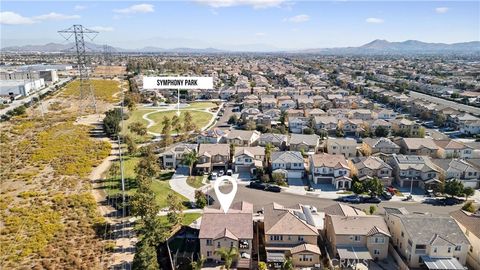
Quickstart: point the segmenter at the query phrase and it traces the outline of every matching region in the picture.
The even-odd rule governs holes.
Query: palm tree
[[[196,261],[192,261],[191,264],[192,270],[201,270],[206,259],[202,254],[201,257]]]
[[[293,264],[292,258],[291,257],[287,257],[284,262],[282,266],[282,269],[285,270],[292,270],[294,269]]]
[[[183,164],[188,166],[189,168],[189,174],[191,177],[192,172],[192,168],[193,166],[197,161],[198,160],[197,155],[195,150],[191,152],[186,154],[184,157]]]
[[[237,249],[233,247],[229,248],[231,249],[222,248],[215,250],[215,254],[220,256],[225,262],[225,268],[228,270],[230,270],[230,268],[233,262],[238,256],[239,254]]]

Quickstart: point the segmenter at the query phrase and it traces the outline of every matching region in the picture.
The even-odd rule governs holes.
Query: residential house
[[[303,96],[299,96],[297,99],[298,106],[296,106],[300,109],[305,109],[303,110],[309,109],[313,109],[314,107],[314,102],[312,98],[311,97]]]
[[[249,120],[256,121],[258,116],[262,113],[261,112],[259,109],[255,108],[244,108],[241,112],[241,116],[242,120],[247,121]]]
[[[279,99],[278,104],[279,109],[283,111],[285,111],[289,109],[295,109],[296,107],[296,102],[290,99],[286,99],[282,100]]]
[[[469,241],[471,245],[468,251],[466,263],[472,269],[480,269],[480,210],[474,213],[472,213],[462,210],[458,210],[450,213],[451,217],[455,220],[462,231]]]
[[[374,215],[334,215],[326,214],[325,222],[326,236],[329,245],[335,257],[341,260],[359,260],[365,262],[369,268],[368,261],[373,260],[382,260],[388,257],[388,248],[390,236],[391,236],[387,225],[382,217]]]
[[[273,121],[279,121],[281,115],[281,111],[277,109],[272,109],[264,111],[264,115],[268,115],[272,120]]]
[[[345,156],[346,157],[355,157],[357,153],[357,143],[355,140],[349,139],[337,138],[335,139],[327,139],[326,141],[327,153],[340,155],[341,154]]]
[[[372,156],[367,157],[356,157],[351,159],[352,162],[356,169],[357,176],[361,182],[362,181],[376,177],[381,181],[384,186],[389,186],[392,184],[393,176],[393,168],[388,164],[378,157]]]
[[[277,102],[276,98],[272,95],[268,95],[266,96],[262,96],[261,99],[261,107],[263,112],[267,111],[265,110],[273,109],[277,107]]]
[[[302,150],[306,153],[316,153],[319,147],[319,145],[320,139],[318,135],[314,134],[291,134],[289,141],[290,149],[292,151],[302,151]]]
[[[336,203],[336,204],[329,206],[324,209],[325,215],[329,215],[332,216],[332,215],[339,216],[363,216],[367,214],[361,209],[353,207],[352,206],[340,203]]]
[[[391,165],[394,170],[394,174],[396,182],[402,187],[420,187],[426,189],[441,182],[439,179],[440,173],[439,168],[432,162],[430,158],[426,156],[408,155],[401,155],[393,154],[392,159]]]
[[[349,114],[350,118],[356,119],[360,119],[365,121],[370,120],[376,119],[377,118],[375,112],[374,114],[371,110],[365,109],[358,109],[354,110],[351,110]]]
[[[358,137],[364,131],[364,127],[365,125],[363,120],[361,119],[344,119],[346,120],[341,120],[341,125],[345,135],[356,136]]]
[[[473,156],[473,149],[459,141],[449,139],[446,139],[442,140],[434,140],[434,143],[437,145],[438,149],[437,153],[439,158],[462,158],[466,159],[474,157]]]
[[[309,161],[311,177],[315,184],[330,184],[334,185],[336,189],[350,189],[352,184],[352,180],[350,177],[350,169],[347,161],[343,155],[334,155],[324,153],[318,154],[310,155],[310,163]]]
[[[239,130],[233,129],[235,130],[230,131],[225,137],[227,143],[229,144],[233,144],[239,146],[251,146],[255,145],[256,142],[260,136],[260,132],[256,131]]]
[[[391,123],[386,121],[387,120],[380,119],[376,119],[374,120],[366,121],[366,125],[368,125],[371,133],[374,134],[378,127],[382,127],[390,133],[392,127]]]
[[[420,133],[421,127],[419,124],[404,118],[402,119],[393,119],[389,121],[392,125],[392,129],[398,136],[402,135],[410,137],[419,137],[423,134]]]
[[[441,173],[445,176],[445,180],[451,180],[456,179],[462,182],[464,186],[469,187],[476,188],[480,186],[480,169],[474,165],[469,163],[468,160],[458,159],[432,159],[432,162],[439,168]]]
[[[309,117],[314,117],[326,115],[326,112],[321,109],[316,108],[314,109],[306,110],[305,113],[306,116]]]
[[[276,172],[283,173],[286,177],[288,179],[294,178],[298,179],[303,177],[305,173],[305,169],[304,160],[302,154],[298,151],[278,151],[271,153],[271,162],[272,172]]]
[[[466,262],[467,253],[470,246],[469,242],[458,225],[453,218],[449,217],[435,216],[424,214],[411,214],[403,208],[392,208],[384,207],[386,214],[385,218],[392,237],[392,242],[397,252],[404,258],[405,262],[409,267],[414,268],[425,267],[429,269],[438,269],[434,265],[444,265],[446,269],[463,269]]]
[[[408,155],[416,155],[429,156],[433,158],[437,158],[437,152],[439,148],[434,142],[432,138],[401,138],[394,142],[401,147],[401,153]]]
[[[222,261],[222,259],[215,251],[222,248],[225,249],[236,248],[240,256],[235,261],[237,268],[248,269],[252,268],[251,260],[253,240],[253,205],[243,201],[232,204],[227,213],[220,209],[205,207],[202,217],[198,239],[200,240],[200,254],[208,261]]]
[[[382,109],[378,111],[377,114],[378,119],[388,120],[391,119],[395,119],[397,117],[397,113],[394,111],[390,109]]]
[[[386,138],[364,138],[362,144],[362,148],[365,152],[373,154],[381,153],[384,154],[398,154],[400,151],[400,146],[399,146],[391,141],[390,139]]]
[[[188,153],[195,152],[197,149],[198,145],[196,144],[191,144],[181,143],[170,148],[161,154],[160,155],[162,162],[163,168],[167,168],[174,169],[178,166],[184,166],[182,164],[184,156],[188,154]]]
[[[303,131],[304,129],[309,127],[309,118],[305,117],[289,117],[288,120],[288,126],[291,133],[303,133]]]
[[[200,133],[197,138],[197,143],[200,144],[212,144],[221,143],[223,138],[229,132],[218,128],[212,128],[214,129],[207,130]]]
[[[197,172],[201,172],[206,173],[211,172],[217,170],[222,170],[227,171],[230,158],[230,144],[200,144],[198,152],[198,158],[197,162],[196,167]]]
[[[287,257],[291,257],[294,267],[313,267],[320,264],[320,259],[321,253],[318,244],[319,231],[323,230],[323,223],[324,215],[312,207],[304,205],[298,205],[293,208],[287,208],[276,203],[271,203],[264,208],[264,217],[265,247],[267,259],[267,263],[271,264],[276,268],[281,268],[283,263]]]
[[[304,110],[298,109],[290,109],[286,110],[286,111],[288,118],[304,117],[305,115]]]
[[[314,117],[315,129],[318,131],[322,131],[326,132],[330,134],[334,134],[335,133],[338,126],[338,119],[334,116],[316,116]]]
[[[265,148],[260,146],[256,146],[254,147],[236,147],[235,152],[233,158],[233,165],[235,172],[239,173],[243,173],[248,172],[253,175],[257,167],[264,167],[265,157]]]
[[[258,140],[258,145],[266,147],[265,146],[268,144],[270,144],[280,150],[285,150],[289,144],[288,141],[288,136],[283,134],[266,133],[262,133],[264,134],[261,134]]]

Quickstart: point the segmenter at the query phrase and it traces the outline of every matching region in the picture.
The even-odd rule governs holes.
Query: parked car
[[[224,170],[220,170],[218,174],[219,177],[223,176],[225,174]]]
[[[254,189],[264,190],[266,188],[265,184],[262,183],[257,181],[253,181],[249,183],[248,187]]]
[[[381,195],[385,200],[390,200],[392,198],[392,194],[385,189],[385,191],[384,189]]]
[[[227,169],[226,175],[231,176],[232,176],[233,172],[233,170],[229,169],[228,171]]]
[[[215,172],[212,172],[210,175],[210,180],[216,180],[218,176],[219,175]]]
[[[341,197],[340,200],[344,202],[356,203],[360,203],[361,202],[361,198],[357,195],[349,195],[347,196]]]
[[[368,197],[364,197],[362,198],[362,202],[367,203],[380,203],[382,200],[377,196],[372,196]]]
[[[399,190],[391,186],[387,187],[386,189],[391,195],[395,195],[398,191]]]
[[[268,186],[264,189],[267,191],[279,193],[277,192],[281,192],[281,188],[279,186],[271,185],[266,185]]]

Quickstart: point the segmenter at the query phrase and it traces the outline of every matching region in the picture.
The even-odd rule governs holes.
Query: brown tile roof
[[[344,156],[345,155],[333,155],[325,153],[321,153],[323,154],[316,154],[311,156],[311,160],[313,161],[313,166],[316,167],[323,167],[338,168],[342,167],[345,168],[349,168],[348,163]]]
[[[230,145],[228,144],[200,144],[198,154],[200,156],[204,155],[209,156],[220,155],[229,156],[230,149]]]
[[[434,143],[439,147],[443,149],[462,149],[467,148],[467,146],[460,142],[454,140],[448,139],[444,140],[435,140]]]
[[[294,214],[293,211],[280,205],[276,203],[272,203],[265,207],[264,216],[264,226],[265,234],[294,235],[318,235],[318,230],[314,226],[310,225],[303,221]]]
[[[290,250],[291,254],[295,254],[301,252],[309,252],[321,255],[321,252],[318,246],[306,243],[305,243],[297,246],[296,246]]]
[[[331,219],[335,234],[340,235],[371,235],[372,230],[375,226],[379,232],[390,236],[388,228],[383,218],[379,216],[371,216],[367,215],[363,216],[336,216],[332,215]]]
[[[455,211],[450,214],[456,221],[464,226],[468,231],[476,236],[476,237],[480,238],[480,210],[477,211],[476,214],[467,212],[462,210],[459,210]]]
[[[364,216],[367,214],[360,209],[356,208],[355,208],[351,206],[339,203],[336,203],[336,204],[329,206],[324,209],[325,214],[329,215],[344,216]]]
[[[407,148],[410,149],[414,150],[415,149],[427,148],[429,149],[436,150],[439,148],[438,147],[434,142],[432,139],[426,138],[405,138],[401,139],[403,140]]]
[[[215,239],[216,238],[227,237],[233,239],[253,239],[253,205],[246,202],[234,203],[225,215],[221,209],[209,208],[205,208],[202,218],[200,228],[199,238]]]

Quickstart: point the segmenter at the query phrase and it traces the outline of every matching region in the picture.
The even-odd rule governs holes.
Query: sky
[[[180,47],[201,48],[210,47],[233,50],[258,50],[297,49],[359,46],[376,39],[385,39],[389,41],[420,40],[420,41],[450,43],[480,40],[480,1],[343,1],[230,0],[155,1],[151,2],[141,1],[2,1],[0,7],[0,19],[1,47],[50,43],[69,43],[56,32],[77,23],[100,32],[93,42],[129,49],[151,46],[163,48],[176,48]]]

